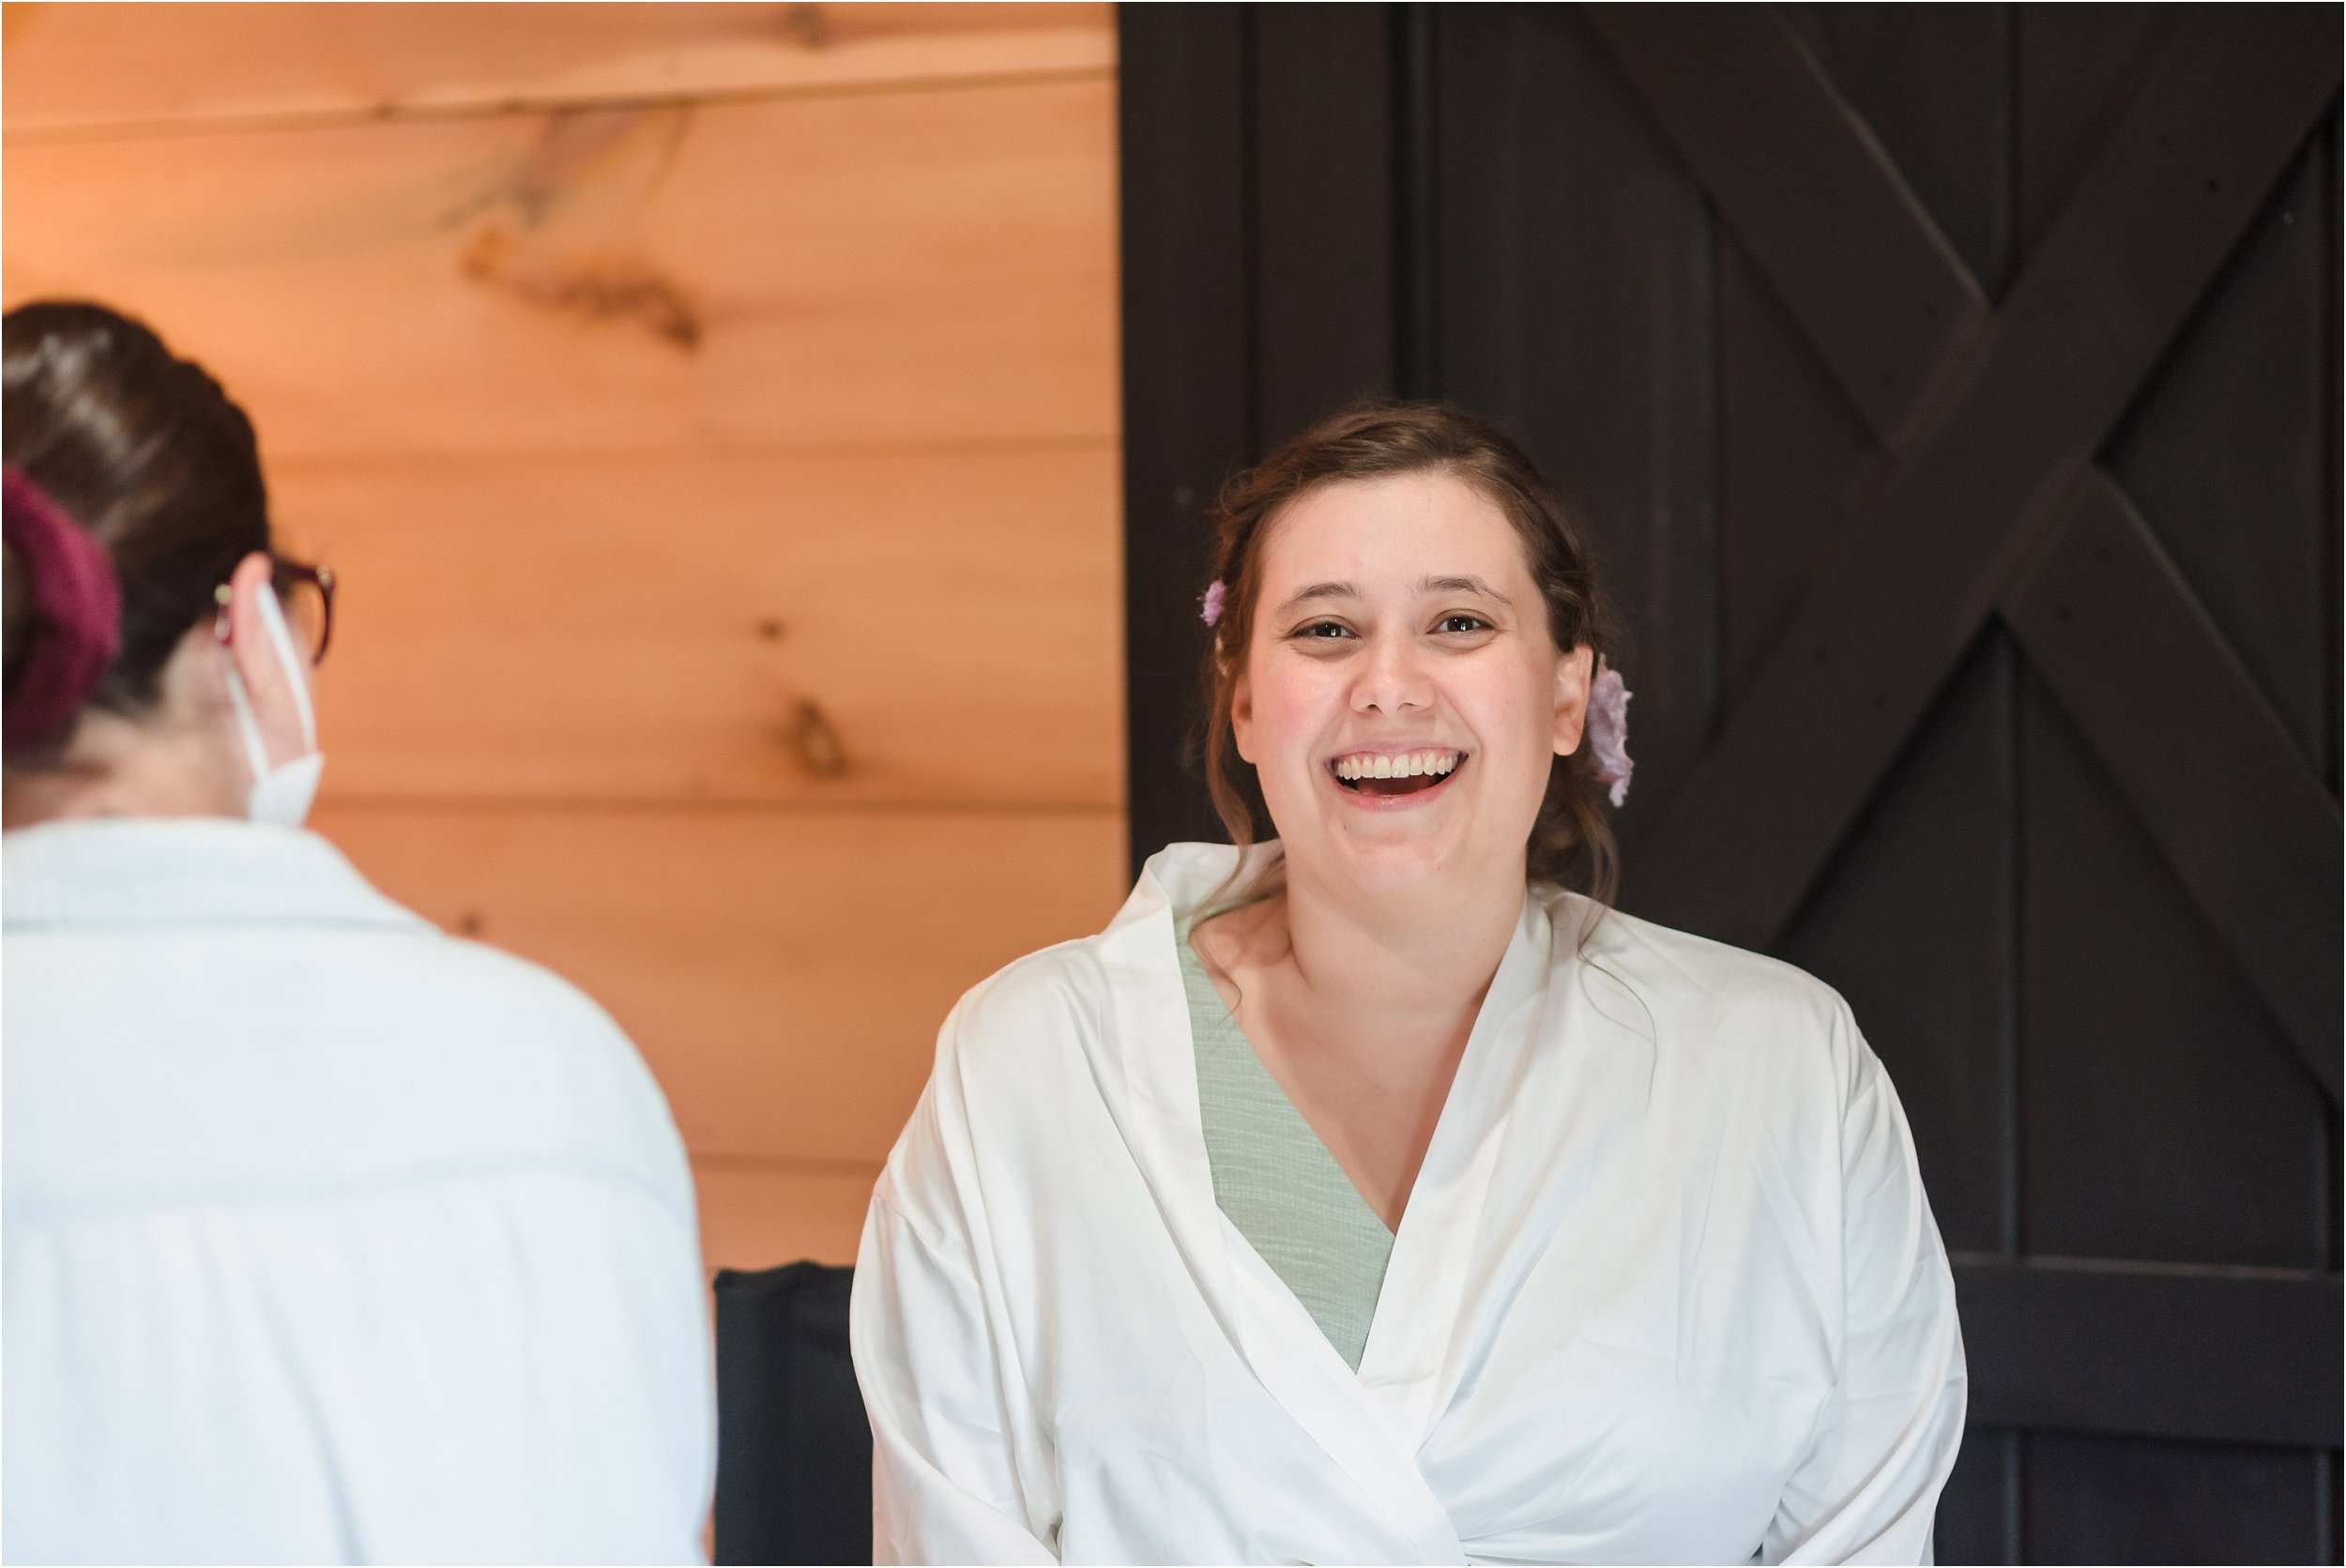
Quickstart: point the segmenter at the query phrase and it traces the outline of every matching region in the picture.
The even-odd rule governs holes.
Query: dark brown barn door
[[[1181,748],[1190,720],[1204,503],[1231,466],[1362,392],[1437,394],[1505,419],[1592,525],[1630,626],[1636,794],[1622,818],[1631,911],[1791,958],[1842,989],[1902,1091],[1961,1291],[1973,1380],[1972,1431],[1941,1516],[1942,1560],[2338,1560],[2340,1404],[2339,12],[2336,7],[1136,7],[1123,11],[1129,623],[1135,856],[1211,827]]]

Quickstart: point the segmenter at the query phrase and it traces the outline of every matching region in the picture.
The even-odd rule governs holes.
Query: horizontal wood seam
[[[796,1176],[875,1180],[884,1165],[883,1160],[814,1159],[713,1151],[687,1150],[693,1169],[726,1174]]]
[[[312,449],[266,460],[269,475],[455,468],[492,469],[557,464],[566,468],[663,464],[685,460],[698,463],[898,460],[925,456],[1104,454],[1121,456],[1120,436],[1113,431],[1097,434],[910,437],[806,443],[711,441],[631,448],[510,447],[489,449],[412,448],[338,451]]]
[[[1958,1255],[1952,1263],[1970,1368],[1970,1416],[1974,1425],[2308,1448],[2336,1448],[2339,1442],[2341,1277],[2322,1271],[2121,1264],[2072,1259],[1995,1258]]]
[[[2023,1257],[1978,1250],[1951,1249],[1948,1254],[1951,1267],[1957,1271],[2017,1271],[2049,1276],[2072,1277],[2092,1275],[2140,1281],[2173,1280],[2232,1281],[2298,1286],[2339,1279],[2325,1271],[2271,1265],[2188,1262],[2061,1254],[2033,1253]]]
[[[793,84],[769,86],[568,96],[559,94],[503,96],[446,104],[357,106],[348,109],[226,112],[216,114],[76,122],[30,127],[0,126],[0,133],[14,146],[81,145],[108,142],[169,141],[203,136],[515,117],[610,110],[727,105],[809,99],[876,96],[894,92],[921,93],[1115,80],[1113,60],[1099,65],[861,81]]]
[[[357,794],[326,796],[318,802],[321,813],[407,814],[429,813],[457,814],[501,811],[517,814],[848,814],[1116,817],[1125,813],[1124,801],[891,799],[716,799],[689,797],[563,797],[420,794],[411,795]]]

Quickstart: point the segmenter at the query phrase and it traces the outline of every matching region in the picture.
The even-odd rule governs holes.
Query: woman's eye
[[[1443,617],[1436,623],[1435,630],[1439,632],[1455,633],[1479,632],[1489,628],[1489,623],[1479,617],[1466,614],[1455,614]]]
[[[1308,625],[1299,630],[1297,635],[1307,638],[1335,639],[1352,635],[1349,630],[1339,623],[1324,621]]]

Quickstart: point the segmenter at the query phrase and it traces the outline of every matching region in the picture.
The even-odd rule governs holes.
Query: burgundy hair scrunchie
[[[34,620],[21,674],[6,694],[5,712],[0,714],[0,743],[10,753],[53,741],[65,732],[104,676],[119,648],[121,590],[108,556],[97,540],[58,508],[40,487],[13,465],[6,466],[4,487],[5,540],[31,576]]]

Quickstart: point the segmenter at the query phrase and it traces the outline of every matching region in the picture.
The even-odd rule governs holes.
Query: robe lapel
[[[1377,1402],[1326,1339],[1305,1309],[1218,1209],[1202,1129],[1186,996],[1174,946],[1173,897],[1157,875],[1177,855],[1204,859],[1204,865],[1170,867],[1193,899],[1211,888],[1229,867],[1228,852],[1186,845],[1158,856],[1102,942],[1101,958],[1109,974],[1118,1056],[1129,1097],[1127,1136],[1169,1231],[1214,1322],[1269,1392],[1393,1524],[1396,1542],[1427,1562],[1460,1562],[1466,1555],[1448,1515],[1414,1462],[1414,1444],[1400,1445]]]
[[[1358,1377],[1393,1440],[1412,1455],[1422,1447],[1457,1387],[1476,1335],[1463,1310],[1485,1242],[1486,1202],[1512,1112],[1533,1057],[1524,1038],[1538,1015],[1551,960],[1552,928],[1541,901],[1530,897],[1473,1028],[1398,1229]]]

